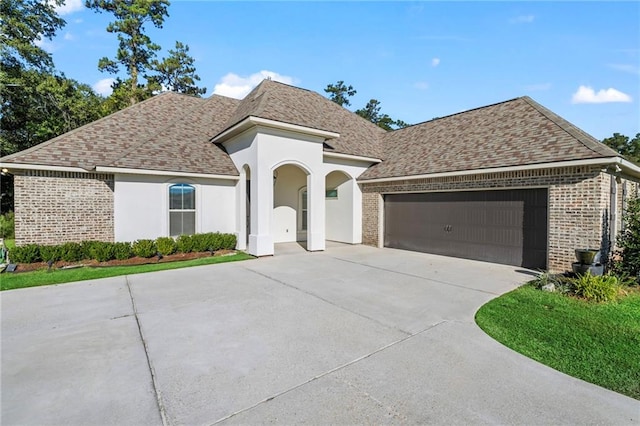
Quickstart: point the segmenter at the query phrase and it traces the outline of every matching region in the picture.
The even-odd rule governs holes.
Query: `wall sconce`
[[[279,172],[275,171],[273,173],[273,185],[275,186],[278,175],[278,173]]]

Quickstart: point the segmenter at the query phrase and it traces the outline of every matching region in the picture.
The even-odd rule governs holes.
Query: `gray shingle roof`
[[[2,158],[2,162],[22,164],[75,167],[92,170],[97,166],[210,174],[237,175],[237,170],[225,151],[209,142],[210,137],[219,131],[239,104],[238,100],[215,95],[205,100],[200,98],[167,92],[93,122],[24,151]]]
[[[325,151],[368,157],[382,158],[383,162],[372,167],[361,176],[360,180],[545,163],[569,160],[616,157],[617,153],[563,119],[527,97],[520,98],[437,119],[403,129],[387,132],[315,92],[265,80],[241,101],[216,95],[203,99],[168,92],[154,97],[29,149],[0,159],[4,163],[76,167],[92,171],[97,166],[208,174],[237,175],[238,171],[222,146],[210,143],[212,138],[250,116],[339,133],[339,137],[328,141]]]
[[[516,99],[440,118],[385,134],[383,138],[383,154],[385,161],[368,169],[359,179],[363,180],[437,173],[545,163],[573,160],[615,157],[617,153],[573,125],[526,96]]]
[[[386,131],[357,115],[334,103],[318,93],[269,80],[265,80],[244,98],[235,112],[227,122],[226,128],[229,128],[250,116],[257,117],[319,130],[324,130],[339,133],[340,137],[328,141],[329,148],[324,150],[339,153],[370,157],[381,158],[380,138]]]

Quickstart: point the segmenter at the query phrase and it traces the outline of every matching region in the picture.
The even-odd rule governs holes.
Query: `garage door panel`
[[[468,258],[535,268],[545,268],[547,253],[547,189],[530,189],[526,190],[504,190],[443,193],[395,194],[385,195],[385,246],[444,255]]]

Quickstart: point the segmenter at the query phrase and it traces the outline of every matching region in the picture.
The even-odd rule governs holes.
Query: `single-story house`
[[[395,131],[384,130],[314,92],[266,79],[241,101],[217,95],[204,99],[172,93],[161,94],[29,149],[0,159],[0,166],[14,174],[16,244],[49,244],[87,240],[122,241],[216,231],[237,234],[239,248],[257,256],[273,255],[275,243],[305,241],[308,251],[324,250],[326,240],[391,247],[557,271],[570,270],[576,248],[601,248],[607,251],[620,228],[626,198],[636,193],[640,168],[578,128],[526,96],[432,120]]]

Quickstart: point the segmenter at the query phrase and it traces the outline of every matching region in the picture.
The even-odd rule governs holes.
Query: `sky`
[[[146,31],[153,41],[162,46],[161,58],[179,41],[187,44],[207,93],[242,98],[265,77],[321,93],[327,85],[342,80],[357,90],[349,108],[353,110],[364,107],[371,98],[380,100],[383,113],[412,124],[527,95],[598,139],[609,137],[615,132],[633,137],[640,132],[640,1],[581,2],[521,1],[431,2],[374,2],[352,1],[301,2],[193,1],[173,0],[162,30],[147,24]],[[116,57],[117,37],[105,30],[113,16],[84,9],[82,0],[68,0],[59,12],[68,23],[53,40],[42,40],[41,45],[52,54],[58,70],[106,95],[114,75],[99,72],[97,65],[101,57]]]

